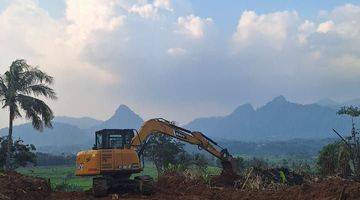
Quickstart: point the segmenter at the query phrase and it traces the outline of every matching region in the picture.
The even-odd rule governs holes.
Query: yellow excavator
[[[163,134],[194,145],[197,145],[199,149],[204,149],[214,156],[220,159],[223,168],[223,172],[228,173],[235,173],[235,163],[233,158],[229,153],[227,149],[222,148],[215,142],[200,132],[188,130],[178,126],[171,122],[160,118],[145,121],[139,130],[131,129],[103,129],[95,133],[95,142],[94,147],[90,150],[78,152],[76,160],[76,176],[93,176],[93,186],[92,188],[94,196],[106,196],[109,190],[113,188],[124,188],[127,190],[135,190],[144,194],[148,194],[152,192],[152,185],[153,181],[151,177],[146,175],[138,176],[133,179],[130,178],[132,174],[138,173],[143,170],[143,165],[140,160],[141,154],[146,147],[146,143],[149,137],[154,134]]]

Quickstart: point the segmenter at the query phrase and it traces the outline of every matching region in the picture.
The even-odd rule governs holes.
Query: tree
[[[360,134],[358,130],[356,129],[354,119],[360,116],[360,110],[358,107],[350,106],[344,106],[336,113],[339,115],[347,115],[351,117],[352,122],[352,126],[351,133],[349,137],[346,137],[346,140],[338,133],[334,130],[341,138],[344,142],[345,144],[341,156],[345,157],[341,159],[343,165],[348,160],[350,160],[353,166],[353,171],[355,176],[360,177]],[[346,166],[346,169],[343,169],[344,174],[346,172],[351,168]]]
[[[147,143],[144,145],[146,145],[144,153],[144,156],[150,160],[154,163],[159,174],[161,174],[165,171],[166,167],[170,165],[170,164],[174,165],[179,164],[181,159],[183,159],[184,153],[185,153],[184,148],[184,144],[168,136],[160,134],[156,134],[156,135],[151,136]]]
[[[338,166],[339,150],[340,142],[336,142],[327,145],[323,147],[319,154],[317,162],[317,166],[320,173],[320,174],[325,175],[331,175],[336,173]]]
[[[351,174],[351,168],[349,163],[350,163],[351,158],[349,149],[346,144],[342,143],[339,145],[338,156],[338,171],[341,175],[343,177],[349,177]]]
[[[208,161],[208,160],[204,154],[203,154],[198,153],[194,154],[193,158],[193,162],[194,164],[201,172],[205,172],[207,168],[209,162]]]
[[[21,110],[25,113],[25,117],[31,120],[33,127],[38,130],[42,131],[44,127],[52,127],[51,121],[54,116],[52,111],[48,105],[43,100],[36,98],[41,96],[47,98],[56,99],[56,93],[50,86],[53,82],[53,77],[50,76],[36,67],[28,65],[24,59],[14,60],[6,72],[0,76],[0,96],[3,107],[8,109],[9,113],[9,130],[7,139],[8,145],[5,162],[5,170],[11,170],[12,151],[13,139],[12,141],[13,121],[17,118],[22,116]]]
[[[344,106],[340,108],[341,109],[337,111],[337,114],[340,115],[344,115],[344,114],[352,117],[353,118],[360,116],[360,109],[358,107],[350,106]]]
[[[34,145],[25,144],[24,145],[22,140],[18,139],[13,143],[12,148],[14,162],[11,163],[11,169],[15,169],[21,166],[23,167],[27,165],[29,163],[35,164],[37,163],[36,156],[34,152],[36,149]],[[7,147],[8,142],[6,137],[0,137],[0,166],[2,169],[5,164],[7,150],[8,146]]]

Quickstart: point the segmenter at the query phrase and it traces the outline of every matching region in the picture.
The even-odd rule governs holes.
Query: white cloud
[[[124,9],[128,12],[137,14],[141,17],[147,19],[151,19],[155,20],[159,19],[161,15],[159,12],[163,10],[168,11],[173,11],[170,0],[154,0],[153,3],[149,3],[146,1],[139,0],[134,4],[130,5],[122,2],[121,7]]]
[[[332,20],[334,22],[335,26],[333,27],[333,31],[341,37],[347,39],[360,39],[360,6],[351,4],[345,4],[345,5],[337,7],[331,12],[329,14],[328,18]]]
[[[158,8],[164,9],[166,10],[173,11],[173,8],[172,8],[170,0],[155,0],[154,2],[154,6]]]
[[[323,34],[327,33],[333,29],[334,27],[334,22],[330,20],[331,21],[327,21],[319,24],[317,30],[318,33],[323,33]]]
[[[253,11],[244,11],[241,16],[238,23],[236,31],[233,36],[234,41],[238,43],[240,47],[245,47],[257,41],[262,42],[266,42],[271,46],[277,49],[281,49],[286,40],[287,40],[290,28],[291,28],[295,22],[297,25],[298,16],[296,12],[291,12],[287,11],[279,12],[264,14],[259,15]]]
[[[168,54],[172,56],[180,56],[185,54],[186,52],[186,50],[182,48],[177,47],[175,48],[169,48],[167,51]]]
[[[177,24],[178,28],[175,32],[177,32],[185,35],[189,37],[194,39],[198,39],[203,38],[205,33],[205,28],[206,30],[207,26],[211,25],[213,21],[211,18],[205,18],[203,19],[197,16],[193,15],[189,15],[184,17],[179,17],[178,20]]]
[[[298,28],[299,33],[298,34],[298,40],[299,44],[304,45],[308,43],[307,38],[310,35],[316,30],[315,23],[308,20],[305,20]]]
[[[145,4],[143,5],[133,5],[128,11],[131,13],[136,13],[140,15],[141,17],[151,19],[156,19],[160,16],[158,16],[158,11],[156,7],[155,7],[151,4]]]
[[[92,95],[100,95],[106,87],[110,85],[119,84],[120,79],[118,75],[114,74],[100,66],[94,65],[82,59],[82,50],[91,40],[95,31],[111,31],[120,26],[119,16],[111,14],[111,9],[102,4],[99,10],[89,5],[82,6],[74,1],[69,1],[65,19],[56,20],[50,17],[46,11],[40,8],[36,1],[29,0],[13,1],[4,11],[0,13],[0,42],[1,40],[0,52],[2,56],[0,59],[1,72],[7,69],[2,66],[9,66],[13,60],[20,58],[24,58],[31,64],[38,65],[44,70],[55,77],[55,88],[59,96],[59,100],[55,102],[55,113],[79,115],[93,111],[85,111],[90,104],[96,105],[99,100],[92,100]],[[89,99],[89,105],[86,106],[80,103],[82,98]],[[76,104],[77,109],[69,110],[68,106]],[[91,87],[92,94],[88,93]],[[91,23],[96,21],[96,25]]]
[[[300,32],[309,34],[307,33],[311,33],[314,32],[315,28],[315,26],[314,22],[308,21],[310,20],[305,20],[304,23],[301,24],[298,29],[299,31]]]
[[[126,17],[125,15],[118,15],[114,9],[117,4],[117,0],[96,0],[80,1],[66,0],[66,20],[69,22],[66,26],[66,30],[68,35],[70,39],[70,42],[81,48],[83,43],[88,40],[90,35],[95,31],[111,31],[115,29],[124,24]]]

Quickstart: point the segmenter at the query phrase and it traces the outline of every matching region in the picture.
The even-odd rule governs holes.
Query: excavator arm
[[[147,141],[148,137],[154,134],[163,134],[177,139],[181,141],[196,145],[201,149],[205,150],[214,156],[220,159],[223,167],[223,172],[230,173],[235,173],[235,162],[233,158],[229,153],[227,149],[220,147],[217,143],[200,132],[192,131],[177,126],[173,123],[164,119],[159,118],[155,119],[151,119],[143,123],[142,127],[140,128],[138,133],[132,138],[131,147],[137,151],[143,143]]]

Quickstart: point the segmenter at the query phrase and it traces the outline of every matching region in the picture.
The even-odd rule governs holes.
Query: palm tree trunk
[[[13,126],[13,122],[14,116],[13,118],[14,112],[12,107],[10,107],[9,120],[9,129],[7,141],[7,148],[5,164],[5,169],[6,171],[10,171],[11,170],[11,166],[12,148],[13,144],[12,137]]]

